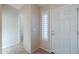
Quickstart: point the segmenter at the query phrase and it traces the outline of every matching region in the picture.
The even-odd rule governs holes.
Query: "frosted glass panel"
[[[48,12],[46,12],[42,14],[42,37],[44,40],[48,40]]]

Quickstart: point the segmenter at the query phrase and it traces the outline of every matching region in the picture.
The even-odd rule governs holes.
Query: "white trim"
[[[36,48],[31,51],[32,53],[36,51],[36,50],[40,48],[38,47]]]
[[[40,47],[40,48],[45,50],[46,51],[50,53],[51,51],[50,50],[43,47]]]

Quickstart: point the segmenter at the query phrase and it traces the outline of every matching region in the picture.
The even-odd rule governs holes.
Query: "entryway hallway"
[[[1,32],[2,38],[2,48],[1,46],[3,54],[79,54],[79,5],[69,4],[70,5],[64,4],[61,5],[57,4],[18,4],[20,5],[16,4],[7,4],[5,5],[0,5],[1,6],[0,9],[1,14],[0,17],[3,17],[0,20],[2,21],[1,26],[2,32],[1,30],[2,34]]]

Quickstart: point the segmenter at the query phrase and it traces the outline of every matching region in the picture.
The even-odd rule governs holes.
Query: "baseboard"
[[[32,49],[32,53],[36,51],[36,50],[40,48],[41,47],[39,47],[35,48],[33,51]]]
[[[40,47],[40,48],[45,50],[46,51],[50,53],[49,49],[43,48],[45,47]]]

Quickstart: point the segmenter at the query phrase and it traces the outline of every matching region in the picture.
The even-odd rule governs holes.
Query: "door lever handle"
[[[51,35],[56,35],[53,33],[51,33]]]
[[[79,32],[77,32],[77,35],[79,35]]]

